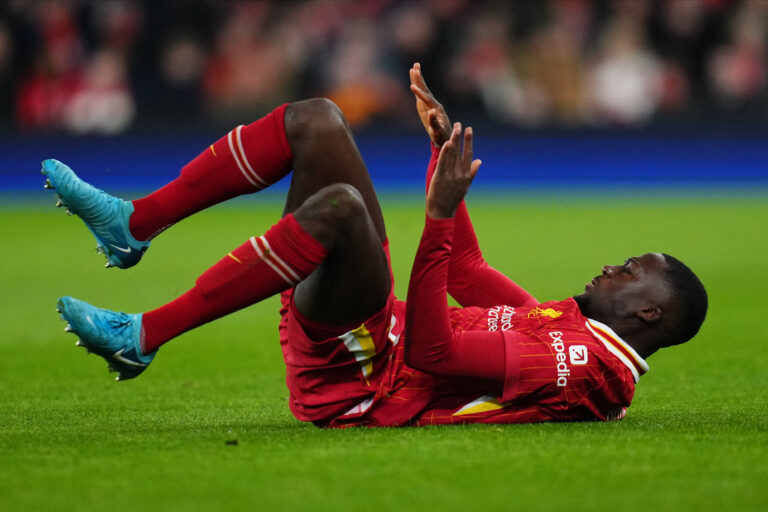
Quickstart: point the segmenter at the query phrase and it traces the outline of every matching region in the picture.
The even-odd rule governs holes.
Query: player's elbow
[[[420,358],[416,350],[412,349],[412,334],[409,329],[406,329],[403,337],[404,349],[404,356],[403,354],[404,363],[408,366],[415,369],[419,369]]]
[[[447,283],[447,287],[448,293],[455,297],[459,294],[470,292],[477,287],[478,282],[482,282],[484,275],[490,267],[482,257],[478,259],[456,257],[452,257]]]
[[[404,361],[406,365],[414,369],[428,373],[435,374],[444,374],[447,367],[450,363],[448,355],[441,350],[431,350],[425,348],[428,346],[435,346],[439,347],[446,344],[438,341],[435,343],[429,343],[433,340],[420,339],[419,343],[413,344],[413,338],[406,333],[404,356]]]
[[[459,276],[466,272],[472,272],[481,271],[489,266],[487,262],[484,258],[479,248],[473,249],[465,250],[456,254],[452,254],[449,273]]]
[[[415,351],[408,348],[407,344],[404,353],[404,360],[405,364],[411,368],[416,369],[422,371],[427,371],[424,359]]]
[[[435,374],[439,373],[439,366],[422,357],[414,356],[408,357],[406,354],[405,361],[406,365],[412,368],[426,373]]]

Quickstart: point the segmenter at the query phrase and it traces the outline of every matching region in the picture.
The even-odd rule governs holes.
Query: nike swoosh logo
[[[147,365],[139,363],[125,358],[121,356],[125,349],[123,348],[117,352],[112,355],[112,358],[116,360],[132,366],[139,367],[144,367]]]
[[[132,250],[130,247],[124,248],[117,246],[113,244],[109,244],[110,246],[111,247],[115,249],[124,253],[129,254],[133,251]]]

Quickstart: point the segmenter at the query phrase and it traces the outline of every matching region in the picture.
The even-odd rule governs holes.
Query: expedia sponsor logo
[[[588,362],[588,348],[584,345],[570,345],[569,348],[569,360],[572,365],[586,365]]]
[[[496,306],[488,311],[488,331],[493,332],[500,330],[503,331],[507,331],[513,327],[511,320],[515,313],[514,308],[509,306]]]
[[[570,375],[570,370],[566,362],[565,345],[562,339],[563,333],[560,331],[550,331],[549,335],[551,339],[551,345],[555,352],[555,358],[557,362],[556,367],[556,385],[559,387],[565,387],[567,384],[567,380]]]

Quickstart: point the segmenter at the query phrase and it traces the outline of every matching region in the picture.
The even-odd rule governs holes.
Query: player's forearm
[[[425,228],[412,270],[406,309],[405,348],[405,363],[414,368],[430,373],[447,376],[468,377],[482,379],[501,391],[505,378],[505,350],[502,334],[497,332],[469,332],[455,333],[450,323],[446,285],[448,265],[451,249],[452,219],[427,219]]]
[[[424,230],[412,269],[406,304],[405,351],[405,360],[408,365],[424,371],[435,372],[435,367],[449,355],[451,339],[453,335],[448,314],[447,293],[447,275],[449,263],[453,230],[453,219],[432,219],[427,217]]]
[[[473,306],[490,307],[502,304],[513,306],[531,305],[538,303],[534,297],[508,277],[487,263],[481,252],[468,216],[462,217],[460,208],[456,216],[454,232],[454,247],[451,258],[448,279],[448,293],[463,306]]]
[[[479,260],[484,261],[480,250],[478,241],[464,200],[462,200],[457,209],[454,218],[453,249],[451,255],[452,260],[458,254],[462,260]],[[437,165],[440,149],[431,143],[431,156],[428,167],[426,177],[426,190],[428,190]],[[453,270],[453,263],[449,269],[449,281]]]
[[[447,285],[449,294],[463,306],[475,306],[488,307],[504,304],[515,306],[538,303],[535,298],[499,271],[488,265],[482,254],[465,202],[461,200],[454,218],[453,247],[451,251]],[[426,185],[427,191],[435,171],[440,151],[435,145],[431,143],[431,155],[426,176]]]
[[[460,304],[465,307],[471,306],[490,307],[501,305],[518,306],[528,306],[538,304],[537,299],[503,274],[483,261],[481,265],[464,267],[450,272],[450,278],[448,282],[448,293]]]

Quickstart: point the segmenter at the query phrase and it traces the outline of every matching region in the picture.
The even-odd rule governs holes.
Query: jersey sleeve
[[[450,257],[447,286],[448,293],[464,307],[471,306],[490,307],[502,304],[513,306],[533,305],[537,303],[536,299],[529,293],[506,276],[488,264],[482,254],[465,202],[462,200],[455,215],[452,253]],[[428,188],[437,165],[440,149],[432,144],[432,153],[427,172],[426,187]]]
[[[503,337],[501,333],[474,331],[456,331],[452,328],[447,300],[447,277],[451,248],[454,219],[432,219],[427,216],[423,234],[413,265],[406,304],[405,341],[405,361],[411,367],[438,375],[476,378],[491,382],[495,389],[501,390],[506,372]]]

